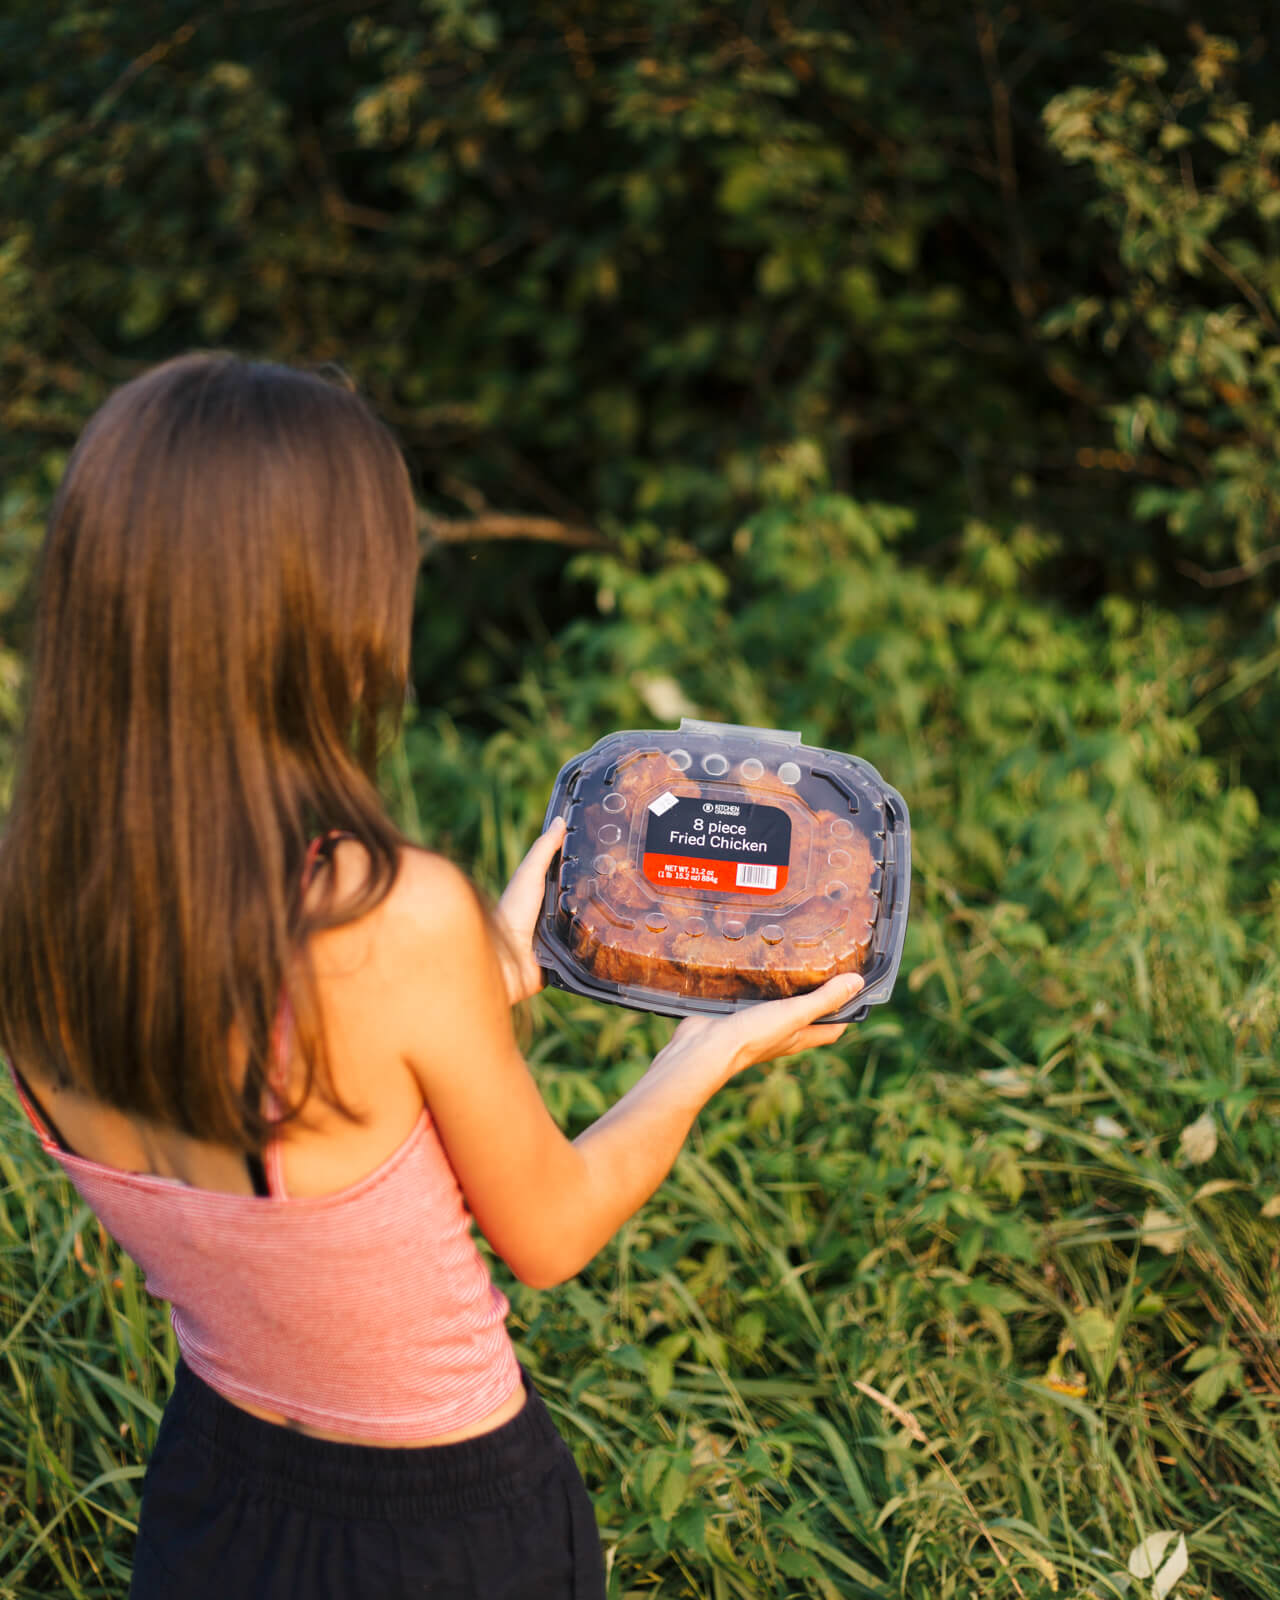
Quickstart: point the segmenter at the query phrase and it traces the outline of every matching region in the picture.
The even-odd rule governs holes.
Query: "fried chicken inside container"
[[[561,860],[556,926],[563,944],[586,974],[601,982],[711,1000],[763,999],[803,992],[840,972],[863,970],[869,959],[878,915],[885,848],[883,812],[792,762],[769,765],[751,754],[736,760],[699,751],[641,748],[581,772],[567,816],[569,830]]]

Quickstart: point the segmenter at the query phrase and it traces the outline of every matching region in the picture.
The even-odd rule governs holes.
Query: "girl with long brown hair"
[[[816,1024],[861,987],[847,975],[806,996],[680,1024],[641,1081],[574,1142],[546,1111],[514,1039],[509,1008],[541,986],[530,940],[560,828],[536,841],[491,917],[460,870],[402,838],[378,799],[374,761],[404,699],[417,558],[413,496],[397,444],[357,394],[316,374],[200,353],[168,362],[117,390],[84,429],[55,500],[42,558],[30,707],[12,807],[0,845],[0,1042],[42,1143],[171,1309],[181,1360],[145,1483],[131,1595],[306,1597],[602,1597],[605,1577],[593,1516],[572,1457],[516,1360],[503,1322],[507,1308],[471,1238],[472,1219],[521,1281],[547,1288],[577,1273],[663,1180],[702,1105],[744,1066],[838,1038],[843,1028]]]

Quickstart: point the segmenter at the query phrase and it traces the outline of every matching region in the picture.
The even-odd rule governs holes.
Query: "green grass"
[[[0,1175],[4,1183],[0,1213],[0,1587],[2,1595],[116,1596],[126,1588],[143,1465],[172,1379],[175,1351],[166,1316],[147,1298],[133,1264],[118,1254],[67,1183],[41,1153],[6,1082],[0,1116]]]
[[[1280,903],[1273,880],[1280,830],[1225,757],[1202,756],[1204,685],[1218,682],[1209,623],[1116,605],[1074,618],[1002,589],[929,582],[884,554],[828,549],[852,514],[826,502],[754,524],[735,595],[689,560],[652,574],[607,572],[620,597],[618,620],[567,630],[539,667],[484,707],[493,729],[483,740],[438,710],[417,720],[389,766],[387,788],[409,830],[447,849],[495,890],[534,833],[556,767],[603,729],[650,721],[630,679],[650,662],[722,718],[803,728],[809,739],[866,754],[911,798],[915,879],[903,975],[893,999],[832,1050],[747,1075],[710,1104],[668,1182],[577,1281],[545,1293],[509,1282],[512,1334],[580,1461],[597,1506],[614,1599],[1149,1600],[1153,1585],[1128,1573],[1130,1553],[1155,1532],[1185,1536],[1188,1562],[1176,1600],[1280,1600],[1280,1073]],[[143,1467],[175,1359],[168,1323],[35,1145],[10,1099],[0,1093],[0,1596],[121,1594]],[[528,1054],[554,1116],[575,1132],[632,1083],[669,1030],[661,1020],[552,993],[534,1002]]]
[[[1220,1145],[1208,1194],[1197,1173],[1173,1174],[1141,1147],[1081,1131],[1079,1098],[1032,1113],[1022,1098],[992,1101],[987,1086],[918,1072],[882,1094],[835,1056],[819,1056],[729,1093],[655,1201],[625,1232],[614,1255],[557,1306],[516,1291],[537,1368],[578,1402],[567,1409],[624,1575],[617,1592],[919,1596],[1111,1593],[1133,1547],[1158,1528],[1186,1533],[1192,1563],[1182,1595],[1280,1595],[1280,1455],[1275,1440],[1274,1297],[1269,1277],[1277,1239],[1252,1174]],[[1190,1231],[1174,1255],[1143,1241],[1143,1217],[1157,1203]],[[962,1267],[956,1254],[979,1218],[983,1249]],[[1004,1157],[1006,1131],[1023,1144],[1016,1180]],[[627,1442],[621,1451],[593,1441],[587,1423]]]
[[[948,1597],[1143,1594],[1120,1583],[1131,1548],[1159,1528],[1186,1534],[1191,1566],[1178,1595],[1280,1600],[1280,1467],[1275,1269],[1280,1223],[1261,1214],[1270,1194],[1238,1130],[1275,1114],[1267,1089],[1246,1086],[1269,1063],[1245,1053],[1233,1063],[1237,1091],[1204,1077],[1171,1081],[1136,1105],[1131,1052],[1099,1065],[1091,1083],[1060,1089],[1061,1068],[1006,1067],[992,1082],[903,1066],[900,1025],[884,1017],[848,1048],[773,1068],[733,1087],[707,1112],[669,1182],[579,1281],[545,1294],[510,1283],[515,1338],[589,1478],[609,1556],[611,1595]],[[123,1592],[142,1469],[175,1360],[168,1322],[38,1150],[9,1095],[2,1104],[4,1385],[0,1392],[0,1593],[97,1597]],[[542,1001],[535,1057],[549,1102],[572,1127],[624,1084],[663,1033],[662,1023],[555,995]],[[1166,1158],[1210,1090],[1230,1104],[1211,1160],[1182,1168]],[[1141,1108],[1142,1124],[1121,1137],[1093,1127]],[[1182,1233],[1154,1234],[1144,1221],[1155,1207]]]

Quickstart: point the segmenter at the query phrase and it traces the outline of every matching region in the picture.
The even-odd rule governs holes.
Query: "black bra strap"
[[[11,1062],[10,1069],[23,1093],[35,1109],[44,1123],[50,1137],[63,1153],[74,1156],[76,1153],[61,1134],[56,1124],[45,1108],[28,1081],[17,1066]]]

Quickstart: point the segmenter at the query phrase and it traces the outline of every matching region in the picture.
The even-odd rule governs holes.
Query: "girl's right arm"
[[[725,1017],[685,1019],[640,1081],[575,1141],[567,1139],[548,1112],[513,1036],[506,982],[483,913],[466,878],[438,857],[406,851],[398,880],[385,907],[379,960],[386,1003],[395,1007],[406,1054],[477,1225],[518,1278],[534,1287],[547,1287],[575,1275],[659,1186],[669,1171],[700,1109],[732,1076],[752,1064],[838,1039],[844,1027],[813,1023],[849,1000],[863,985],[857,976],[845,975],[804,996],[760,1004]]]

